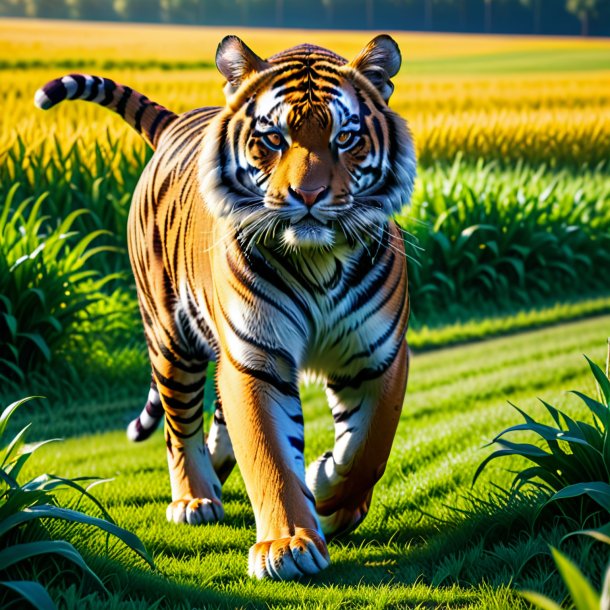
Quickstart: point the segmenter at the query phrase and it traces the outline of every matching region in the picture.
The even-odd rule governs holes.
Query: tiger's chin
[[[335,230],[329,224],[323,224],[312,218],[300,220],[299,222],[290,224],[283,230],[282,237],[282,243],[289,248],[293,249],[302,248],[320,248],[327,249],[332,247],[335,243]]]

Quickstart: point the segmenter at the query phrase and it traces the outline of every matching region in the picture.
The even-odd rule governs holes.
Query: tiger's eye
[[[340,132],[337,138],[337,142],[341,144],[345,144],[350,138],[350,133],[346,131],[342,131],[344,132]]]
[[[284,140],[281,134],[277,132],[269,132],[264,134],[262,138],[265,145],[272,150],[278,150],[282,148]]]
[[[336,137],[335,141],[339,148],[347,148],[353,141],[355,135],[354,132],[348,131],[341,131]]]

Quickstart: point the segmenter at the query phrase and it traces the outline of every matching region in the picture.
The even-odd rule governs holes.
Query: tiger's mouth
[[[299,220],[288,224],[283,230],[281,238],[284,245],[294,248],[307,248],[311,247],[324,248],[330,247],[334,244],[336,231],[329,221],[323,222],[309,215]]]

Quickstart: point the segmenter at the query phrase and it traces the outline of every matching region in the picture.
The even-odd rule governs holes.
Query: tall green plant
[[[92,571],[76,548],[66,540],[40,540],[28,541],[28,534],[35,525],[44,527],[44,522],[49,519],[72,523],[78,527],[92,526],[117,538],[154,568],[154,562],[138,537],[117,525],[99,501],[80,483],[100,481],[89,477],[69,479],[53,475],[43,474],[25,482],[18,481],[21,471],[36,450],[57,438],[27,445],[23,441],[30,424],[11,437],[6,428],[12,415],[28,398],[10,404],[0,416],[0,549],[0,587],[27,601],[36,608],[43,610],[55,609],[55,604],[42,584],[32,579],[24,579],[23,574],[32,574],[31,561],[52,556],[60,557],[81,569],[102,591],[107,591],[98,575]],[[77,510],[60,506],[57,492],[71,491],[93,503],[101,513],[102,517],[96,517]]]
[[[551,552],[559,572],[570,593],[571,598],[576,610],[605,610],[608,606],[608,600],[605,601],[604,605],[600,605],[600,596],[595,590],[588,580],[578,567],[562,553],[551,546]],[[530,603],[543,610],[562,610],[562,607],[553,600],[539,593],[532,591],[523,591],[522,594]],[[610,586],[610,570],[606,574],[604,587]]]
[[[548,425],[537,421],[513,404],[526,422],[509,427],[496,436],[491,443],[500,447],[480,464],[474,476],[473,484],[488,464],[499,457],[518,456],[535,464],[516,472],[512,489],[519,490],[526,484],[532,484],[540,491],[547,493],[547,500],[541,505],[541,509],[551,505],[559,505],[564,516],[577,523],[588,523],[593,519],[604,522],[601,527],[571,532],[566,538],[575,534],[585,534],[610,545],[610,378],[598,365],[586,358],[598,388],[598,397],[594,398],[578,391],[572,392],[582,400],[589,413],[592,423],[574,419],[545,401],[541,401],[555,425]],[[597,610],[608,607],[609,598],[600,607],[600,597],[577,566],[563,554],[551,547],[553,557],[577,610]],[[527,591],[522,594],[529,601],[543,610],[560,610],[560,605],[537,592]],[[508,441],[505,436],[516,432],[532,433],[541,442],[537,444]],[[606,572],[604,588],[607,597],[610,593],[610,568]],[[607,368],[610,364],[610,343]]]
[[[409,268],[410,289],[417,312],[442,311],[457,304],[475,303],[483,315],[485,304],[509,303],[529,307],[550,295],[578,295],[585,291],[606,291],[607,283],[603,270],[610,265],[610,208],[607,204],[610,192],[601,167],[597,171],[578,176],[566,170],[553,174],[521,164],[510,170],[501,170],[496,164],[480,162],[473,167],[458,157],[450,168],[437,167],[420,173],[419,187],[414,196],[412,207],[398,218],[406,232],[407,250],[415,261]]]
[[[24,136],[17,135],[13,144],[0,154],[0,197],[7,197],[13,184],[19,183],[24,194],[35,199],[44,194],[45,199],[40,211],[47,217],[45,223],[60,218],[65,218],[78,211],[71,224],[72,229],[84,235],[103,230],[104,234],[99,234],[98,242],[112,247],[102,252],[96,257],[94,268],[105,274],[128,270],[129,266],[126,247],[127,216],[133,191],[150,153],[143,141],[134,148],[125,147],[118,136],[113,136],[107,131],[98,140],[84,141],[81,136],[61,137],[54,135],[29,143]],[[87,208],[88,214],[80,213]]]
[[[587,500],[589,509],[585,514],[590,517],[592,513],[602,512],[606,518],[610,518],[610,381],[598,365],[586,358],[593,376],[599,387],[599,400],[578,391],[573,392],[583,403],[591,416],[591,423],[571,418],[564,412],[541,400],[554,425],[538,422],[518,407],[512,405],[523,417],[524,423],[509,427],[496,436],[491,443],[500,447],[480,464],[474,475],[474,483],[490,462],[502,457],[519,456],[529,461],[534,465],[516,472],[512,486],[517,489],[528,483],[533,483],[549,492],[549,498],[546,505],[560,503],[567,515],[579,520],[580,503],[575,504],[579,511],[569,513],[570,500],[577,498]],[[504,437],[515,432],[532,433],[543,445],[510,441]]]
[[[0,380],[24,382],[26,374],[52,361],[79,331],[79,322],[83,320],[92,304],[103,298],[101,288],[109,278],[99,278],[97,273],[86,266],[90,258],[106,250],[106,246],[93,246],[93,242],[105,232],[97,231],[82,237],[71,229],[76,219],[86,214],[86,210],[74,210],[64,220],[53,223],[41,212],[46,195],[18,202],[19,185],[15,184],[8,193],[0,215]]]

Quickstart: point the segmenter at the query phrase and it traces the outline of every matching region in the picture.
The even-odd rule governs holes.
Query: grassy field
[[[66,572],[49,586],[61,608],[174,609],[218,607],[526,608],[516,591],[529,587],[562,599],[565,593],[548,553],[549,542],[569,552],[598,585],[606,557],[596,545],[578,540],[562,543],[563,525],[548,520],[532,528],[533,500],[509,501],[504,493],[514,475],[495,463],[471,490],[473,471],[490,451],[481,447],[518,418],[507,400],[540,415],[536,395],[582,416],[566,389],[595,393],[582,353],[601,363],[610,326],[607,271],[610,261],[610,40],[394,33],[405,57],[390,104],[409,121],[419,153],[419,174],[412,205],[399,218],[407,229],[413,312],[409,338],[415,351],[407,397],[388,470],[375,493],[372,511],[364,524],[344,541],[330,543],[333,565],[322,576],[299,583],[259,583],[246,578],[247,550],[254,540],[254,519],[238,471],[229,478],[224,494],[227,517],[223,524],[197,528],[168,525],[163,514],[170,495],[161,433],[147,443],[129,447],[123,429],[145,400],[149,372],[125,249],[125,226],[131,193],[151,151],[119,118],[89,103],[65,104],[45,114],[33,107],[33,92],[46,81],[69,72],[97,73],[130,85],[177,112],[223,102],[222,79],[213,66],[216,45],[228,33],[236,33],[264,57],[304,40],[317,43],[351,58],[372,38],[370,32],[327,32],[0,20],[0,90],[5,118],[0,127],[0,395],[3,405],[25,394],[42,393],[50,398],[27,405],[16,419],[34,423],[29,438],[65,437],[69,440],[42,448],[29,470],[69,476],[94,475],[115,479],[94,489],[120,524],[138,533],[155,556],[159,572],[153,573],[120,548],[72,527],[67,533],[99,568],[113,595],[102,599],[76,573]],[[311,460],[332,445],[332,422],[319,387],[303,388],[306,423],[306,457]],[[101,244],[108,248],[83,261],[73,253],[93,231],[102,231],[84,253]],[[22,370],[19,383],[5,383],[2,359]],[[502,333],[511,336],[450,348],[446,345],[476,342]],[[82,316],[79,309],[94,289],[96,295]],[[76,281],[83,269],[97,275]],[[58,536],[67,536],[64,528],[50,526]],[[521,466],[513,459],[504,468]]]
[[[517,421],[518,415],[507,403],[508,399],[531,413],[541,414],[536,395],[567,409],[573,415],[584,415],[566,391],[576,389],[595,394],[582,353],[603,363],[610,316],[533,332],[414,356],[406,401],[388,468],[375,493],[371,513],[354,534],[329,546],[333,564],[324,574],[307,582],[278,584],[252,581],[246,577],[248,547],[254,542],[254,520],[239,473],[232,473],[223,493],[227,517],[222,524],[195,528],[167,524],[164,516],[169,493],[162,434],[156,433],[148,443],[130,446],[123,431],[81,437],[48,446],[35,461],[35,470],[67,475],[90,474],[114,479],[95,489],[120,524],[136,532],[154,554],[159,571],[157,575],[136,564],[129,575],[112,563],[126,554],[115,548],[107,561],[93,560],[109,571],[115,571],[114,586],[125,593],[103,603],[106,608],[143,607],[161,598],[161,608],[187,608],[218,604],[227,607],[388,608],[439,607],[485,609],[526,607],[514,590],[527,589],[542,590],[559,598],[564,596],[560,582],[553,576],[546,543],[560,544],[561,528],[531,531],[524,520],[533,510],[525,503],[507,506],[493,500],[495,485],[506,490],[513,475],[506,469],[517,462],[493,465],[471,491],[473,472],[490,450],[482,448],[498,431]],[[320,388],[305,387],[306,459],[312,460],[332,445],[332,422]],[[588,573],[597,579],[604,562],[598,549],[566,543],[569,554],[588,564]],[[125,404],[111,401],[99,407],[112,426],[125,420]],[[66,430],[59,419],[37,430],[47,436],[60,435]],[[104,555],[104,537],[92,540],[80,535],[80,544]],[[482,511],[467,499],[470,494],[493,503]],[[64,607],[99,608],[100,598],[89,598],[89,607],[82,602]],[[128,595],[147,602],[137,606],[124,599]],[[32,403],[27,408],[35,420],[35,411],[45,405]]]

